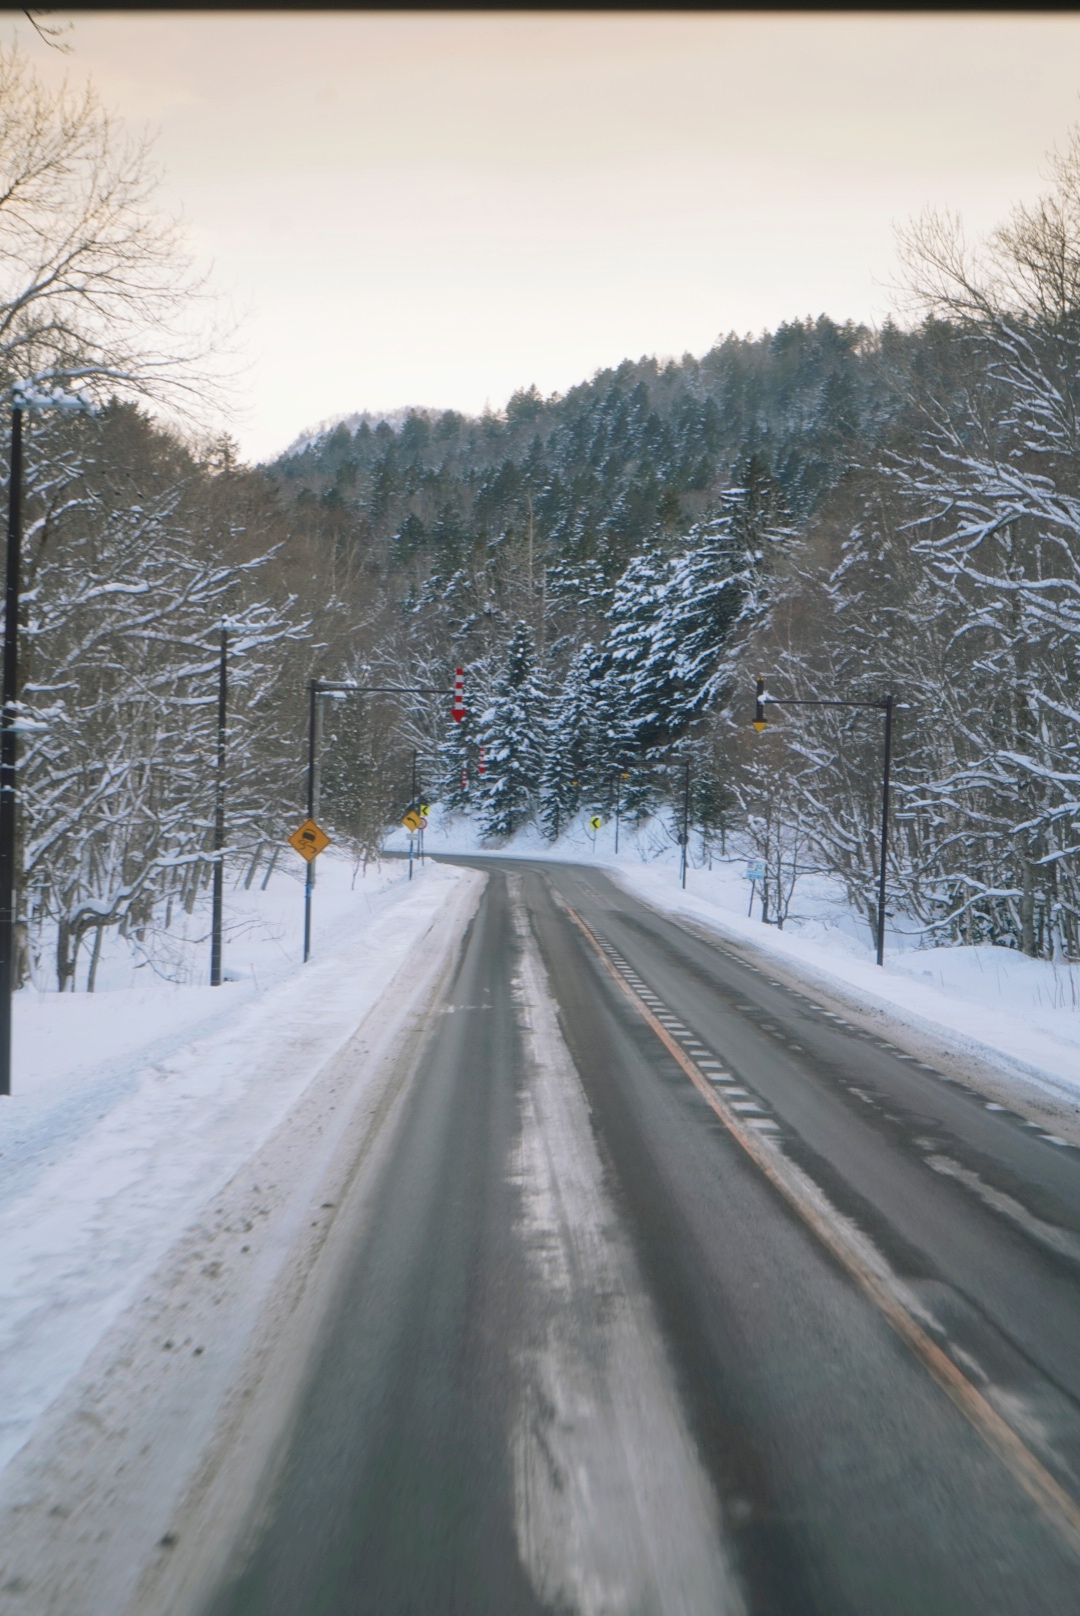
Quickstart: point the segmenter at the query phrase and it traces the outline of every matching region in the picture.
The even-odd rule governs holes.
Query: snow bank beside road
[[[463,817],[435,816],[426,837],[428,851],[568,861],[603,868],[656,908],[688,918],[787,963],[800,978],[907,1027],[942,1047],[997,1069],[1003,1080],[1035,1087],[1074,1114],[1080,1107],[1080,966],[1032,960],[1012,950],[987,946],[922,949],[914,937],[887,931],[885,969],[877,967],[868,927],[851,914],[836,882],[806,877],[797,890],[792,916],[783,929],[761,924],[759,903],[748,918],[750,885],[745,878],[745,860],[712,856],[711,867],[691,863],[685,892],[679,884],[679,851],[664,825],[646,825],[639,833],[622,826],[619,855],[614,854],[614,826],[610,820],[593,836],[579,821],[554,845],[529,828],[497,851],[483,847],[474,823]]]
[[[285,958],[262,961],[264,978],[193,990],[159,983],[90,996],[24,993],[17,995],[14,1097],[0,1103],[0,1466],[22,1446],[36,1421],[192,1220],[287,1115],[316,1074],[346,1043],[461,884],[462,872],[431,865],[411,884],[397,862],[354,882],[347,860],[321,860],[315,919],[325,943],[306,968],[299,966],[294,937],[273,923],[261,938],[251,932],[246,954],[261,946]],[[299,884],[283,876],[268,904],[291,906],[294,931],[302,913]]]
[[[1004,1076],[1020,1076],[1075,1108],[1080,1104],[1080,1016],[1072,999],[1080,984],[1076,969],[1028,959],[1012,951],[990,947],[898,951],[879,969],[867,948],[865,958],[828,944],[827,938],[802,936],[790,929],[780,931],[718,903],[706,872],[691,872],[685,893],[665,870],[620,866],[613,871],[630,890],[665,912],[699,921],[733,940],[744,942],[791,966],[801,979],[949,1045],[954,1050],[996,1067]]]

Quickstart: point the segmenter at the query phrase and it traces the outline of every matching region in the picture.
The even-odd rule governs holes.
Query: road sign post
[[[304,962],[309,958],[311,939],[311,894],[314,884],[313,878],[315,859],[330,843],[330,838],[310,815],[288,838],[289,843],[306,860],[305,895]]]
[[[683,817],[683,823],[681,841],[682,848],[681,869],[681,884],[684,891],[686,886],[689,836],[690,778],[690,763],[688,759],[685,764],[685,771]]]
[[[765,863],[759,860],[748,863],[745,870],[745,878],[751,882],[751,892],[748,907],[748,919],[752,914],[752,908],[758,882],[764,884],[765,876]],[[763,900],[763,918],[764,916],[764,898]]]

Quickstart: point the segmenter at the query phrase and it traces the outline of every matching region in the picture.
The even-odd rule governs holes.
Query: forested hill
[[[853,461],[874,447],[897,411],[916,339],[888,325],[879,333],[822,318],[792,322],[758,338],[729,336],[700,359],[626,361],[559,396],[543,399],[533,387],[514,394],[502,414],[477,417],[415,409],[388,421],[342,424],[269,468],[303,500],[339,514],[351,541],[395,570],[444,575],[468,562],[477,548],[531,529],[549,564],[595,562],[609,583],[655,533],[677,534],[708,513],[751,456],[756,455],[775,478],[793,518],[806,516]]]
[[[1080,225],[1059,207],[993,239],[998,278],[973,288],[960,244],[941,232],[925,239],[926,319],[911,332],[805,320],[756,339],[729,337],[700,359],[627,362],[553,398],[519,391],[499,416],[416,411],[339,426],[265,470],[284,515],[335,559],[326,593],[351,608],[351,644],[340,671],[411,672],[414,684],[444,684],[456,664],[468,668],[469,720],[456,726],[421,703],[385,723],[386,742],[346,733],[346,709],[332,716],[324,814],[344,826],[393,744],[417,745],[430,794],[471,811],[493,839],[532,823],[553,839],[573,816],[609,811],[618,789],[625,812],[666,818],[690,775],[694,845],[734,834],[764,862],[769,912],[781,922],[808,867],[841,875],[852,903],[871,922],[876,914],[882,694],[897,699],[888,902],[918,932],[937,939],[1002,942],[1035,953],[1080,955],[1079,780],[1080,776],[1080,400],[1076,308],[1054,268],[1067,260],[1080,286]],[[752,730],[754,677],[764,670],[770,694],[812,703],[773,711],[767,734]],[[1080,195],[1080,154],[1065,178]]]

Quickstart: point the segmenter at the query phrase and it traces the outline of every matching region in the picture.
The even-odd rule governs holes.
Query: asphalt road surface
[[[496,862],[409,1090],[392,1151],[314,1362],[288,1454],[264,1497],[259,1531],[212,1607],[212,1616],[508,1616],[539,1611],[604,1616],[723,1612],[776,1616],[1010,1616],[1080,1612],[1080,1152],[771,974],[766,962],[659,915],[591,869]]]

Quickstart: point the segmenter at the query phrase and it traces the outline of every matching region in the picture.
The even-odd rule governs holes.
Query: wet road
[[[497,862],[410,1087],[391,1158],[356,1236],[354,1259],[325,1330],[287,1457],[262,1503],[260,1527],[211,1616],[359,1616],[363,1613],[730,1612],[871,1616],[1078,1611],[1080,1590],[1080,1154],[770,974],[767,964],[654,913],[594,870]]]

